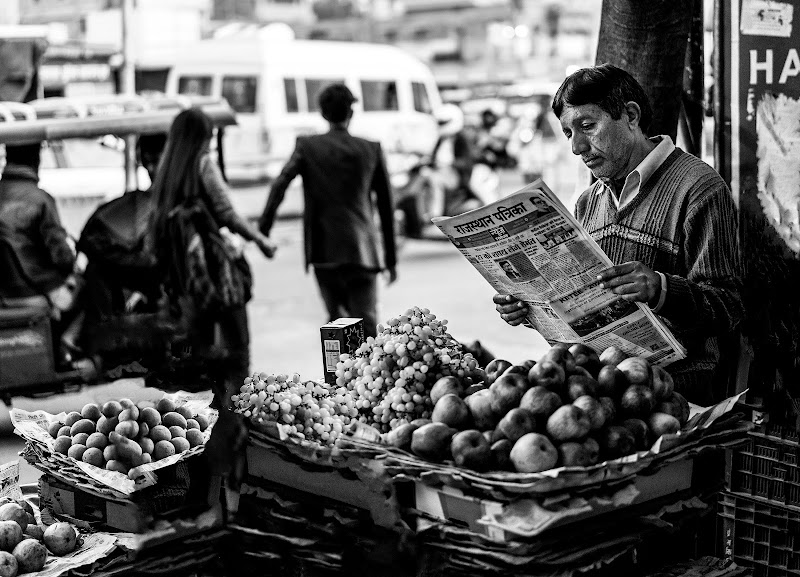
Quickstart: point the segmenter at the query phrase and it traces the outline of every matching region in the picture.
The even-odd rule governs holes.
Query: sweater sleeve
[[[732,197],[723,181],[718,177],[693,198],[688,207],[684,224],[684,249],[688,274],[684,277],[672,274],[666,274],[668,290],[660,314],[674,324],[680,330],[700,336],[709,336],[731,331],[739,324],[744,314],[741,293],[743,268],[739,248],[736,213]]]
[[[207,195],[210,202],[210,208],[218,224],[222,226],[227,226],[229,230],[240,235],[247,240],[251,241],[255,239],[255,231],[248,224],[234,209],[228,197],[229,190],[216,163],[212,161],[208,155],[204,155],[200,161],[200,175]]]
[[[61,224],[55,201],[48,195],[46,200],[42,207],[41,217],[39,223],[39,232],[49,254],[51,261],[60,274],[66,277],[73,272],[76,258],[74,251],[68,242],[68,235]]]

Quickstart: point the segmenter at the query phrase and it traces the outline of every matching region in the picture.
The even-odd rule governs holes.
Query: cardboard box
[[[538,510],[535,523],[548,530],[621,509],[638,505],[678,492],[686,490],[692,486],[693,460],[687,459],[670,463],[653,475],[637,475],[633,481],[634,491],[627,487],[618,489],[627,493],[618,495],[625,501],[624,505],[615,504],[609,499],[590,500],[576,511],[570,511],[554,507],[550,510],[545,506]],[[460,490],[447,486],[436,488],[415,480],[416,509],[436,518],[453,521],[476,533],[482,534],[497,542],[504,542],[520,537],[499,526],[479,521],[486,516],[499,516],[509,509],[510,503],[490,500],[484,500],[466,495]]]
[[[320,328],[321,336],[324,378],[326,383],[334,385],[336,381],[335,369],[341,354],[346,353],[353,354],[365,339],[363,319],[359,318],[340,318],[332,322],[325,324]]]
[[[282,457],[274,451],[249,442],[247,450],[248,475],[253,478],[288,487],[295,491],[299,491],[334,501],[367,511],[377,525],[391,528],[395,522],[396,512],[396,505],[390,496],[372,488],[350,471],[344,471],[346,478],[338,469],[312,468]]]
[[[39,480],[39,488],[40,506],[48,508],[51,512],[57,515],[65,515],[91,523],[97,523],[126,532],[137,533],[143,532],[147,527],[149,518],[135,502],[118,499],[112,497],[104,498],[69,485],[60,481],[49,475],[42,475]]]

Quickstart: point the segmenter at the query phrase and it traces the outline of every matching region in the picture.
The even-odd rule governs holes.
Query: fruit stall
[[[257,565],[267,559],[296,574],[367,571],[383,575],[643,575],[669,561],[684,561],[713,547],[716,505],[724,470],[724,449],[741,443],[752,424],[743,420],[735,396],[709,408],[694,407],[675,390],[668,370],[614,347],[599,352],[580,344],[556,344],[541,358],[514,362],[496,358],[484,367],[448,331],[448,323],[424,308],[414,307],[378,326],[378,336],[358,343],[344,342],[329,384],[295,375],[258,373],[247,379],[233,399],[234,409],[250,422],[246,475],[236,518],[230,526],[242,557]],[[719,574],[737,569],[731,562]]]
[[[0,575],[131,575],[149,573],[176,575],[220,575],[232,568],[243,574],[277,573],[306,576],[365,573],[385,576],[472,575],[556,575],[739,574],[736,563],[707,556],[715,539],[716,512],[724,469],[724,448],[742,444],[753,424],[742,419],[736,396],[707,409],[691,405],[676,390],[668,370],[614,347],[599,352],[581,344],[555,344],[540,358],[513,362],[496,357],[484,366],[448,332],[448,322],[424,308],[414,307],[378,326],[378,337],[363,339],[356,320],[322,327],[322,353],[328,375],[318,379],[263,372],[247,377],[222,414],[211,407],[212,394],[153,391],[147,400],[116,399],[68,413],[12,411],[15,432],[27,441],[22,456],[42,473],[35,496],[10,495],[0,510],[0,560],[17,567]],[[244,424],[241,460],[233,459],[233,483],[211,474],[204,452],[215,430],[221,435],[233,420]]]

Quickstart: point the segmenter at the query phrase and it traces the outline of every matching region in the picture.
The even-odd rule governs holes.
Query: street
[[[384,281],[380,287],[380,316],[385,320],[413,306],[427,307],[440,318],[447,319],[452,337],[466,343],[478,339],[494,355],[515,362],[538,357],[546,350],[546,342],[536,333],[523,327],[510,327],[500,319],[491,300],[494,291],[449,242],[406,240],[399,251],[398,280],[388,287]],[[273,373],[299,373],[304,378],[320,378],[322,374],[322,359],[319,327],[327,321],[313,274],[305,274],[303,263],[302,222],[295,217],[278,221],[272,236],[279,246],[274,260],[266,260],[253,245],[248,246],[247,255],[255,278],[254,296],[249,305],[251,340],[251,370]],[[52,413],[81,409],[84,404],[124,397],[140,400],[153,394],[136,381],[127,381],[119,386],[99,385],[84,388],[78,392],[38,399],[15,398],[12,406],[28,410],[43,409]],[[14,460],[24,445],[11,431],[6,410],[0,408],[0,432],[0,463]],[[509,171],[501,174],[501,189],[505,195],[521,188],[519,174]],[[22,460],[22,482],[34,482],[40,473]],[[251,190],[244,196],[249,202],[263,206],[264,190],[258,196]],[[235,190],[232,199],[243,214],[252,215],[241,203]],[[564,190],[562,201],[570,207],[573,189]],[[288,195],[287,202],[298,202]]]

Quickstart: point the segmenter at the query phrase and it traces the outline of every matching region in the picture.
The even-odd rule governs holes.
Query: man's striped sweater
[[[694,402],[709,403],[714,372],[720,359],[718,337],[735,330],[744,313],[740,295],[742,270],[737,231],[736,211],[730,191],[720,176],[704,162],[676,148],[642,187],[638,195],[618,211],[609,188],[598,181],[581,195],[576,206],[576,217],[616,265],[630,261],[639,261],[666,276],[667,284],[666,298],[658,314],[688,350],[687,359],[672,364],[668,369],[675,379],[676,388]]]

